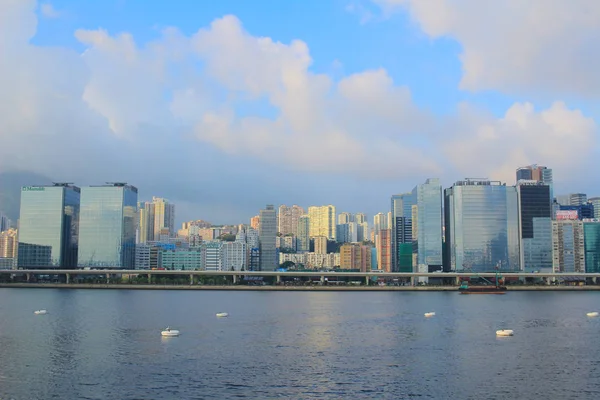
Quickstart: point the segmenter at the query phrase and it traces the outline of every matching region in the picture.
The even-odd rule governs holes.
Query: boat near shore
[[[494,283],[482,277],[481,278],[488,284],[474,285],[469,285],[468,281],[463,281],[461,285],[458,290],[460,294],[505,294],[507,290],[506,286],[502,285],[501,286],[502,278],[496,270],[496,278]]]
[[[507,290],[506,286],[494,285],[484,285],[470,286],[466,283],[463,283],[459,288],[459,293],[462,294],[505,294]]]

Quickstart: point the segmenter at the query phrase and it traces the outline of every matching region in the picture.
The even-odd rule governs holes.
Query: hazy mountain
[[[22,185],[23,186],[30,186],[51,184],[52,180],[48,177],[43,175],[27,171],[9,171],[0,173],[0,211],[6,215],[16,224],[16,222],[19,217],[20,195]]]

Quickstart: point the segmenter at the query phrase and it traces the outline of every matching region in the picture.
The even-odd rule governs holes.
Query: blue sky
[[[336,205],[340,211],[375,213],[388,211],[390,194],[408,191],[428,177],[440,177],[445,187],[466,176],[485,176],[512,184],[516,167],[534,162],[554,168],[557,192],[585,191],[594,196],[599,179],[585,174],[597,159],[597,131],[600,58],[593,49],[600,27],[600,2],[585,0],[569,5],[557,0],[491,2],[435,0],[232,1],[54,0],[50,2],[0,0],[0,58],[0,79],[6,79],[0,112],[0,172],[25,169],[84,184],[126,179],[140,188],[141,197],[164,196],[179,204],[178,222],[196,217],[220,223],[244,222],[266,204]]]
[[[458,57],[461,51],[461,45],[452,39],[432,40],[423,34],[412,24],[408,15],[400,13],[388,18],[383,17],[377,6],[366,3],[361,6],[380,16],[376,21],[361,23],[361,17],[349,10],[353,2],[344,0],[322,1],[316,0],[275,2],[267,0],[246,1],[236,0],[205,1],[179,0],[173,2],[117,0],[83,2],[71,0],[52,1],[53,7],[65,16],[55,19],[41,18],[34,42],[43,45],[58,45],[84,49],[73,36],[74,31],[82,27],[89,29],[103,28],[112,33],[131,32],[139,45],[158,38],[163,28],[176,27],[189,36],[215,19],[230,14],[236,15],[252,35],[270,37],[285,44],[297,38],[308,44],[313,61],[310,69],[316,73],[325,73],[337,77],[372,69],[385,68],[398,85],[409,85],[418,104],[439,113],[452,113],[458,102],[468,100],[487,107],[499,117],[511,103],[511,99],[496,93],[480,93],[476,95],[456,89],[462,72]]]

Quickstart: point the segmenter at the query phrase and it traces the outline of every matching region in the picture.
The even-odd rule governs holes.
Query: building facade
[[[71,269],[77,266],[79,234],[80,188],[66,183],[56,183],[50,186],[27,186],[22,188],[21,193],[19,228],[18,263],[18,268],[52,268]]]
[[[600,273],[600,219],[583,220],[584,240],[585,264],[585,273]]]
[[[160,267],[169,270],[200,270],[202,266],[202,254],[199,248],[194,249],[185,249],[163,250],[161,252],[160,263]]]
[[[18,240],[18,233],[16,229],[11,228],[0,232],[0,258],[6,258],[15,259],[17,258]]]
[[[299,217],[298,221],[297,236],[297,252],[309,252],[310,248],[310,219],[308,215],[304,215]]]
[[[209,271],[223,271],[223,242],[214,240],[214,241],[203,242],[201,246],[203,256],[203,260],[204,270]]]
[[[553,216],[553,211],[550,186],[542,181],[530,180],[522,180],[518,181],[516,188],[518,196],[519,208],[521,262],[521,266],[524,271],[541,271],[548,272],[552,267],[551,220]]]
[[[7,216],[1,213],[0,214],[0,232],[2,232],[8,230],[10,227],[11,229],[12,222]]]
[[[321,254],[327,254],[327,246],[328,242],[327,237],[321,236],[317,236],[313,238],[314,242],[314,253]]]
[[[519,221],[517,189],[513,186],[507,186],[499,182],[479,179],[467,179],[455,183],[452,187],[445,190],[445,231],[447,256],[444,263],[444,271],[453,271],[493,272],[497,270],[508,271],[520,271]]]
[[[248,263],[248,252],[247,243],[240,241],[233,242],[223,242],[223,267],[228,270],[232,270],[239,271],[247,269]]]
[[[393,272],[401,272],[400,261],[400,244],[412,242],[412,206],[416,204],[416,198],[413,192],[404,193],[391,196],[391,227],[392,232],[391,241],[391,267]],[[404,246],[404,251],[406,250],[406,246]],[[408,230],[410,227],[410,233]],[[412,266],[410,272],[412,272]]]
[[[310,237],[324,236],[331,240],[336,240],[336,211],[335,206],[331,205],[325,206],[310,206],[308,209],[308,214],[310,221]]]
[[[416,212],[413,213],[413,227],[412,236],[417,239],[417,264],[420,270],[424,268],[423,272],[428,272],[429,269],[438,270],[442,268],[442,188],[439,179],[427,179],[425,183],[416,187]]]
[[[575,219],[556,220],[552,222],[553,272],[558,273],[581,272],[585,272],[585,247],[583,222]]]
[[[569,195],[569,205],[572,206],[579,206],[583,205],[587,203],[587,195],[584,193],[573,193]]]
[[[594,211],[594,217],[592,218],[599,219],[600,217],[600,197],[591,197],[593,198],[589,198],[588,201],[592,206]]]
[[[298,232],[298,221],[301,216],[305,214],[305,210],[301,206],[295,205],[289,207],[285,205],[281,205],[278,210],[277,222],[278,226],[278,232],[285,236],[286,235],[292,235],[297,236]]]
[[[392,257],[391,253],[392,249],[391,245],[392,241],[391,239],[392,233],[391,229],[381,229],[379,233],[376,238],[375,248],[377,249],[377,263],[378,269],[387,272],[392,272],[392,268],[391,263]]]
[[[276,244],[277,230],[277,221],[276,212],[273,205],[267,205],[265,209],[260,210],[259,241],[260,245],[260,271],[275,271],[278,267],[278,260]]]
[[[135,264],[137,198],[138,192],[136,187],[122,183],[112,183],[107,185],[84,187],[81,191],[80,233],[78,261],[76,265],[80,268],[112,268],[133,269]]]
[[[354,270],[362,272],[369,272],[371,269],[371,246],[347,243],[340,247],[340,262],[339,267],[343,270]]]
[[[167,229],[167,235],[172,236],[175,234],[175,205],[170,202],[166,199],[157,197],[152,197],[153,211],[153,224],[154,240],[159,240],[159,236],[162,232],[164,236],[164,230]]]

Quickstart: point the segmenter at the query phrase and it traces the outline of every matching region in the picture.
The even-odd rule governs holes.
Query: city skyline
[[[374,209],[371,213],[362,211],[366,208],[351,210],[343,209],[333,204],[329,205],[335,209],[335,214],[336,218],[332,221],[334,225],[341,223],[339,218],[346,215],[355,215],[364,216],[371,229],[374,223],[373,218],[379,214],[383,214],[387,219],[392,217],[394,206],[389,206],[390,198],[404,198],[407,196],[410,198],[408,202],[404,201],[406,204],[401,212],[403,216],[411,218],[411,207],[416,204],[416,198],[417,194],[416,189],[431,180],[435,181],[443,189],[449,188],[457,182],[472,179],[491,180],[488,178],[464,178],[453,181],[447,186],[437,178],[428,177],[422,182],[414,183],[412,191],[407,191],[390,194],[381,201],[389,204],[378,209]],[[149,200],[143,200],[140,195],[137,206],[139,210],[156,203],[165,204],[169,209],[167,220],[171,221],[165,226],[173,235],[185,223],[198,220],[205,220],[215,226],[226,225],[251,224],[251,219],[258,216],[256,210],[238,220],[233,220],[223,221],[214,219],[209,215],[201,215],[196,211],[190,210],[182,217],[179,216],[180,210],[179,204],[155,195],[151,195]],[[598,198],[595,193],[583,193],[579,192],[569,193],[557,192],[554,188],[556,187],[550,178],[550,197],[562,204],[575,205],[583,204],[581,198],[584,198],[583,203],[587,202],[592,203],[596,202]],[[296,207],[305,211],[304,214],[297,214],[295,218],[301,215],[309,215],[309,208],[313,207],[318,208],[327,206],[314,203],[309,203],[309,205],[297,205],[298,202],[292,201],[281,203],[275,203],[279,211],[281,207],[287,207],[291,208]],[[163,224],[154,219],[154,207],[151,212],[146,211],[153,222],[150,223],[150,231],[158,233],[163,226]],[[538,164],[530,164],[532,165],[516,167],[513,173],[519,178],[520,169],[534,167],[549,168]],[[508,186],[519,186],[519,181],[515,178],[513,183],[508,182],[498,181]],[[13,221],[9,219],[6,215],[1,214],[2,221],[11,221],[15,227],[19,216]],[[24,187],[29,187],[46,186],[28,183],[29,184],[19,187],[19,192]],[[77,183],[69,183],[81,187],[87,186]],[[277,212],[277,220],[276,225],[279,226],[279,212]],[[552,176],[553,171],[550,167],[550,177]],[[149,234],[147,237],[153,238],[153,234]],[[55,184],[56,180],[48,184]],[[177,213],[174,212],[176,205]],[[112,182],[108,182],[105,184],[112,184]],[[122,184],[127,184],[127,182],[122,182]],[[177,219],[172,215],[177,215]],[[140,217],[144,221],[145,217]],[[591,216],[586,216],[586,218],[591,218]],[[596,210],[593,214],[597,215]],[[92,187],[96,185],[87,185]],[[541,177],[539,182],[542,182]]]
[[[343,0],[283,3],[274,14],[272,2],[261,0],[251,3],[229,0],[204,4],[188,1],[147,4],[117,0],[90,4],[71,0],[33,1],[0,1],[2,43],[0,75],[6,77],[0,113],[0,171],[33,171],[53,179],[86,185],[107,180],[124,180],[144,189],[139,198],[150,201],[151,196],[163,196],[178,204],[179,223],[201,213],[226,223],[240,220],[266,204],[334,204],[341,210],[356,210],[372,215],[384,209],[389,193],[401,193],[430,177],[439,178],[444,186],[473,175],[513,183],[515,166],[536,163],[553,166],[558,193],[591,192],[600,185],[600,177],[586,173],[598,157],[597,65],[600,59],[587,51],[598,31],[588,18],[600,13],[598,2],[584,1],[566,5],[561,2],[493,2],[483,8],[474,0],[457,3],[442,1],[435,7],[412,0]],[[520,60],[517,68],[510,60]]]

